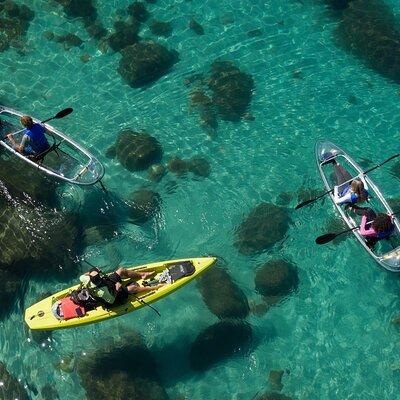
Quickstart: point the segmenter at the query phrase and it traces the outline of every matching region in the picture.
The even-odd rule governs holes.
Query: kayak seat
[[[33,155],[29,157],[30,159],[36,162],[40,165],[42,165],[45,157],[47,154],[53,151],[59,156],[60,156],[57,150],[58,145],[54,143],[49,147],[49,148],[38,154],[37,155]]]

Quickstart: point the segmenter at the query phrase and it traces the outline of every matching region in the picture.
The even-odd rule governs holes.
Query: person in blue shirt
[[[45,129],[42,125],[38,123],[34,123],[30,116],[22,116],[20,119],[21,124],[25,127],[23,136],[20,144],[17,143],[14,138],[12,133],[8,134],[7,137],[16,150],[22,154],[29,156],[35,156],[40,154],[47,150],[50,146],[45,135]]]

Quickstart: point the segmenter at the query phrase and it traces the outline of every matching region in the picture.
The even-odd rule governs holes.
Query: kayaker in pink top
[[[361,235],[367,238],[367,244],[371,247],[376,244],[377,241],[384,239],[386,239],[393,233],[395,225],[393,224],[392,217],[384,213],[380,213],[376,214],[372,209],[368,208],[362,217],[360,226],[359,231]]]

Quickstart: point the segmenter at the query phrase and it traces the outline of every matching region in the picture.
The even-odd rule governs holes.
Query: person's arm
[[[363,182],[364,188],[367,192],[368,191],[368,187],[367,183],[363,174],[360,174],[359,176],[361,181]]]
[[[367,217],[368,216],[364,215],[362,217],[359,231],[362,236],[367,237],[375,237],[376,235],[376,234],[375,230],[371,227],[367,229],[366,230],[367,221]],[[370,220],[369,222],[371,222]],[[370,224],[369,226],[371,226]]]
[[[20,144],[19,144],[16,142],[12,133],[11,133],[6,136],[15,149],[16,150],[21,153],[23,152],[25,146],[27,141],[29,141],[29,137],[26,135],[24,135],[22,139]]]
[[[346,195],[339,197],[338,192],[338,186],[335,186],[334,189],[334,200],[336,204],[351,203],[351,192],[348,192]]]

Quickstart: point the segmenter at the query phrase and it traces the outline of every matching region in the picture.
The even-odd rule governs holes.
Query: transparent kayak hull
[[[33,160],[20,153],[13,148],[6,136],[9,133],[14,133],[15,142],[20,143],[24,133],[19,121],[21,116],[26,115],[18,111],[0,105],[0,145],[14,155],[33,167],[48,175],[63,181],[73,184],[86,186],[95,184],[103,178],[105,170],[103,164],[81,146],[49,124],[43,124],[46,130],[46,135],[50,145],[54,145],[58,148],[47,153],[43,159],[39,162]],[[33,117],[35,124],[41,122]]]
[[[321,162],[323,155],[328,152],[335,155],[334,157],[354,178],[363,174],[363,170],[346,152],[336,145],[331,142],[324,140],[316,143],[315,148],[315,154],[319,171],[325,187],[327,191],[333,189],[336,184],[334,178],[333,163],[324,164]],[[394,217],[395,230],[389,240],[381,240],[372,249],[368,246],[364,237],[360,234],[358,228],[352,231],[353,234],[364,248],[381,266],[390,271],[395,272],[400,272],[400,226],[398,218]],[[371,198],[369,203],[360,204],[360,207],[370,207],[376,212],[381,212],[393,215],[393,211],[378,188],[373,182],[367,174],[364,178],[368,186],[369,194]],[[338,205],[334,202],[334,196],[332,191],[329,195],[336,210],[350,229],[359,226],[361,220],[359,216],[345,210],[344,206]]]

